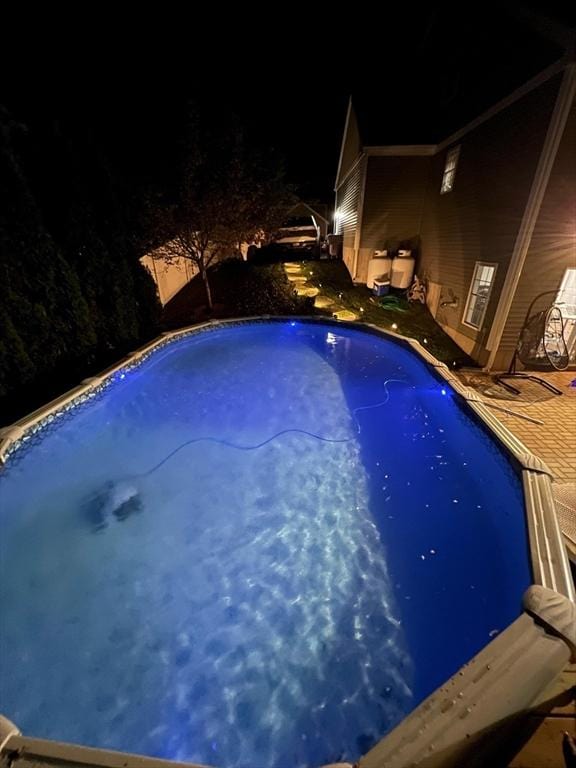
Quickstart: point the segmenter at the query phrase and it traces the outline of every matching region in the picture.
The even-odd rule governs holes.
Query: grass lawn
[[[202,321],[209,317],[219,318],[243,317],[268,314],[284,315],[313,314],[313,301],[296,297],[290,284],[286,278],[282,264],[257,264],[235,260],[228,260],[209,268],[209,277],[214,306],[212,313],[208,313],[205,289],[201,278],[198,274],[168,302],[164,309],[163,325],[168,329],[174,329]]]
[[[342,261],[302,261],[302,272],[313,286],[319,287],[321,294],[330,299],[339,307],[355,312],[361,320],[417,339],[427,347],[431,353],[451,367],[474,366],[474,362],[449,338],[435,322],[425,306],[419,303],[409,303],[400,295],[400,309],[405,311],[385,309],[364,285],[355,287]],[[261,264],[232,260],[216,265],[210,269],[210,282],[215,306],[210,317],[219,318],[242,317],[267,314],[274,315],[332,315],[333,307],[322,309],[314,308],[314,299],[297,297],[281,263]],[[173,329],[205,320],[208,316],[204,287],[201,277],[197,276],[166,305],[164,312],[164,326]],[[398,329],[391,329],[394,322]]]
[[[395,291],[399,301],[399,309],[385,309],[381,304],[383,298],[375,297],[367,286],[354,286],[343,261],[317,261],[302,263],[302,271],[308,276],[311,283],[320,288],[320,294],[358,315],[359,320],[414,338],[419,341],[437,358],[451,367],[476,366],[475,362],[464,352],[455,343],[434,320],[426,306],[418,302],[408,302],[405,298],[405,291]],[[315,311],[332,314],[332,308]],[[398,328],[391,328],[394,323]]]

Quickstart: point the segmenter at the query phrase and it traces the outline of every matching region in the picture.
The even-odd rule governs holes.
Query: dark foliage
[[[266,315],[324,315],[331,317],[334,310],[344,308],[352,311],[364,321],[389,330],[395,322],[404,335],[418,339],[437,357],[452,368],[476,365],[436,323],[425,306],[418,303],[408,303],[404,291],[398,291],[400,311],[387,310],[366,286],[355,286],[342,260],[330,261],[308,260],[300,262],[313,285],[320,286],[322,295],[334,303],[326,309],[315,308],[314,299],[295,296],[293,284],[288,281],[282,264],[267,258],[267,249],[262,249],[259,260],[248,262],[229,260],[210,268],[210,280],[214,290],[214,310],[211,316],[221,318]],[[169,328],[179,328],[205,319],[207,315],[202,279],[198,275],[164,307],[164,323]]]
[[[280,264],[270,265],[258,265],[233,259],[214,265],[209,271],[214,297],[212,317],[247,317],[261,315],[288,315],[309,314],[313,312],[313,300],[297,297]],[[165,307],[164,318],[165,325],[170,328],[177,328],[185,326],[204,318],[203,314],[206,310],[203,284],[199,274],[175,296]]]
[[[133,348],[155,333],[160,316],[153,280],[137,260],[140,254],[134,235],[134,212],[126,202],[133,199],[79,125],[46,124],[37,119],[23,125],[2,109],[0,113],[0,424],[8,422]]]
[[[171,199],[160,194],[150,200],[148,226],[150,241],[161,245],[155,252],[157,258],[168,262],[184,258],[190,261],[199,272],[204,282],[208,307],[212,309],[213,302],[208,269],[211,264],[240,254],[241,243],[263,243],[280,224],[296,200],[290,188],[285,184],[283,162],[274,151],[256,146],[236,116],[223,113],[212,105],[191,102],[186,136],[182,149],[181,169],[176,190]]]

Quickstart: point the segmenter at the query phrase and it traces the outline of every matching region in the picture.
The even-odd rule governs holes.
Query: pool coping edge
[[[545,688],[563,670],[570,658],[570,650],[563,640],[550,634],[525,612],[478,653],[475,657],[428,697],[394,729],[372,748],[359,762],[359,768],[403,768],[424,764],[425,768],[468,765],[467,759],[481,755],[483,749],[489,749],[491,758],[500,749],[503,735],[515,719],[524,715]],[[490,744],[482,743],[488,735]]]

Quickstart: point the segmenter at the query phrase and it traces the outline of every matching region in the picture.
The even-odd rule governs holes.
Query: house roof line
[[[473,120],[438,144],[438,151],[442,150],[497,114],[507,108],[527,94],[564,70],[571,63],[565,56],[539,73],[488,109]]]
[[[339,185],[339,179],[341,171],[346,140],[350,119],[351,113],[353,108],[352,101],[352,96],[350,95],[347,109],[345,123],[341,145],[340,153],[336,177],[335,180],[335,191]]]
[[[358,165],[366,155],[365,151],[361,151],[348,170],[344,176],[340,181],[337,178],[337,184],[334,191],[338,191],[338,190],[345,182],[356,169]]]
[[[417,145],[395,145],[373,146],[365,146],[364,150],[368,156],[428,156],[436,154],[438,145],[422,144]]]
[[[566,55],[543,70],[460,129],[435,145],[424,144],[420,145],[393,145],[363,146],[364,151],[368,154],[374,156],[423,156],[436,154],[457,141],[474,129],[511,105],[530,92],[561,72],[572,63],[570,55]],[[345,132],[348,124],[348,114]],[[350,98],[350,107],[353,102]]]
[[[303,206],[309,210],[315,216],[323,221],[327,224],[329,223],[329,219],[328,219],[317,211],[313,206],[303,201],[299,201],[298,203],[294,204],[288,213],[290,213],[300,206]]]

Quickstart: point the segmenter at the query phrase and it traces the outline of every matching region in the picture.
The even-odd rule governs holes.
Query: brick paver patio
[[[476,389],[486,402],[492,402],[543,423],[536,424],[519,417],[494,410],[494,415],[534,453],[545,461],[552,471],[556,482],[576,482],[576,387],[569,386],[576,378],[576,371],[537,374],[557,387],[564,393],[560,396],[555,395],[537,383],[521,380],[517,380],[510,382],[522,391],[519,396],[510,395],[490,377],[478,371],[464,370],[460,374],[464,383]]]
[[[520,380],[511,382],[522,392],[519,396],[510,395],[493,381],[491,377],[478,371],[465,370],[460,372],[463,382],[477,391],[484,400],[515,411],[519,414],[541,422],[537,424],[516,416],[493,410],[494,415],[534,453],[545,461],[554,474],[554,482],[566,488],[576,482],[576,388],[570,385],[576,377],[576,371],[540,374],[542,378],[556,386],[564,394],[556,396],[537,383]],[[576,664],[570,664],[563,673],[543,694],[540,701],[525,719],[526,742],[509,765],[509,768],[563,768],[562,741],[564,731],[576,738]]]

